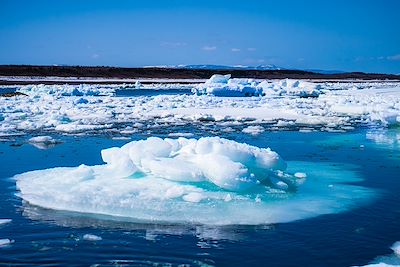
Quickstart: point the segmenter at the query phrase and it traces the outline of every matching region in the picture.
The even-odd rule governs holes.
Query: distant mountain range
[[[177,68],[192,69],[209,69],[230,70],[278,70],[282,70],[283,68],[277,66],[272,64],[267,64],[269,65],[248,66],[244,65],[196,65],[178,65]]]
[[[198,65],[172,65],[150,66],[146,66],[143,68],[169,68],[176,69],[209,70],[289,70],[289,69],[280,67],[273,64],[260,65],[256,66],[236,65],[223,65],[202,64]],[[344,71],[334,70],[309,69],[290,69],[292,70],[298,70],[312,72],[322,74],[334,74],[345,73]]]
[[[163,68],[184,69],[188,69],[209,70],[282,70],[285,69],[272,64],[255,66],[235,65],[214,65],[208,64],[188,65],[184,65],[180,64],[182,65],[171,65],[149,66],[144,66],[144,68]]]

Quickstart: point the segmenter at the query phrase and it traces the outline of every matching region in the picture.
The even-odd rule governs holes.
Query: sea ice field
[[[0,92],[20,93],[11,97],[0,97],[0,263],[8,265],[135,266],[264,266],[271,262],[275,266],[400,266],[400,197],[398,193],[400,182],[400,81],[328,81],[234,79],[227,75],[215,75],[206,81],[190,83],[133,83],[106,85],[27,85],[1,86]]]

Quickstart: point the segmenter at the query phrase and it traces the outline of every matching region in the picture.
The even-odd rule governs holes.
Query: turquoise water
[[[195,138],[215,135],[261,147],[269,147],[280,154],[289,164],[301,166],[301,162],[313,163],[317,166],[331,166],[343,171],[342,175],[356,174],[360,179],[350,183],[373,191],[374,195],[361,202],[357,202],[345,211],[287,223],[251,226],[215,226],[180,224],[156,224],[132,223],[108,217],[44,209],[24,203],[17,195],[15,181],[9,178],[16,174],[32,170],[63,166],[77,166],[83,163],[88,165],[101,164],[100,149],[123,145],[130,140],[115,140],[102,136],[56,136],[64,142],[49,149],[38,149],[25,141],[30,137],[17,137],[14,141],[0,142],[0,218],[12,219],[11,223],[0,225],[0,237],[15,240],[10,246],[0,247],[0,264],[50,266],[68,265],[83,266],[312,266],[346,266],[366,264],[379,255],[391,254],[390,245],[400,239],[400,197],[399,193],[400,145],[397,137],[400,133],[398,129],[382,131],[361,130],[347,133],[324,133],[320,132],[302,133],[293,131],[281,132],[264,132],[256,137],[238,132],[223,133],[216,128],[190,128],[172,129],[177,132],[192,132]],[[151,136],[167,137],[168,131],[164,129],[131,136],[133,141]],[[82,238],[86,233],[103,237],[101,241],[89,241]]]

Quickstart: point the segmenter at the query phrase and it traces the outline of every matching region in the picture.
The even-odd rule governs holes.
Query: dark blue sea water
[[[389,246],[400,239],[400,158],[399,129],[392,129],[375,136],[374,141],[365,129],[348,133],[324,133],[320,132],[302,133],[294,131],[278,132],[264,132],[256,137],[238,132],[225,133],[192,128],[195,137],[217,135],[261,147],[270,147],[288,161],[307,161],[327,163],[340,166],[350,163],[364,180],[356,184],[376,190],[378,196],[366,204],[341,213],[319,216],[314,218],[282,224],[251,226],[223,226],[136,224],[70,212],[47,210],[24,203],[16,194],[15,180],[10,179],[13,175],[31,170],[62,166],[76,166],[83,163],[88,165],[101,164],[100,149],[122,145],[129,140],[115,140],[102,136],[56,136],[64,142],[49,149],[39,149],[25,141],[31,136],[17,137],[14,141],[0,142],[0,219],[12,219],[11,223],[0,225],[0,239],[7,238],[15,240],[10,246],[0,247],[0,265],[19,266],[297,266],[347,266],[367,264],[377,256],[391,253]],[[158,132],[131,136],[132,140],[145,138],[151,135],[165,137],[167,133]],[[88,241],[83,239],[84,234],[94,234],[102,237],[101,241]],[[173,129],[177,132],[187,132],[189,129]]]

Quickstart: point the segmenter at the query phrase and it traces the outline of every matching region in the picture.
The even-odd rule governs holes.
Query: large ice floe
[[[217,137],[208,137],[197,139],[180,138],[176,139],[150,137],[145,140],[133,141],[119,148],[115,147],[102,150],[100,155],[106,164],[93,166],[65,167],[33,171],[14,176],[21,198],[31,204],[54,209],[114,216],[134,221],[180,223],[194,223],[219,225],[230,224],[260,224],[284,222],[312,217],[321,214],[339,212],[372,194],[364,188],[345,183],[360,180],[352,171],[325,165],[291,162],[291,169],[287,169],[287,164],[277,153],[267,148],[260,148]]]
[[[0,137],[32,133],[54,132],[70,134],[116,132],[123,134],[151,130],[157,127],[198,123],[203,126],[208,123],[220,124],[225,127],[242,125],[238,132],[249,126],[259,126],[275,130],[286,129],[300,129],[304,127],[308,129],[326,131],[345,131],[361,126],[375,126],[386,127],[400,124],[400,83],[387,81],[375,82],[358,81],[354,82],[340,82],[314,83],[298,80],[275,80],[235,79],[220,75],[213,77],[204,83],[195,85],[179,84],[141,84],[138,90],[135,85],[34,85],[1,87],[0,90],[14,90],[26,94],[13,97],[0,97]],[[118,96],[115,92],[137,92],[143,89],[150,90],[156,89],[157,93],[152,95]],[[184,89],[188,91],[192,88],[195,94],[181,93],[168,94],[168,89]]]

